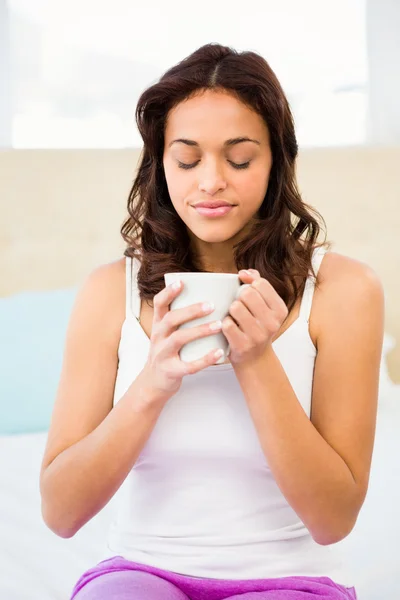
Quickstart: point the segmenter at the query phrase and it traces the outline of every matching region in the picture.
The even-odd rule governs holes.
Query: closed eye
[[[245,169],[249,167],[250,161],[243,163],[239,164],[235,163],[232,161],[228,161],[232,166],[233,168],[238,169]],[[179,161],[178,160],[178,164],[179,168],[186,169],[186,170],[194,168],[199,162],[198,160],[197,162],[190,164],[183,163]]]

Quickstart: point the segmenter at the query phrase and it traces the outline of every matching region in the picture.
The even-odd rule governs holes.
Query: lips
[[[196,208],[202,208],[215,209],[221,207],[226,207],[233,206],[229,203],[224,201],[217,201],[213,202],[201,202],[194,205],[192,205]]]
[[[234,207],[233,205],[225,204],[224,205],[217,207],[212,208],[208,208],[203,206],[193,206],[197,213],[205,217],[220,217],[225,215],[229,213]]]

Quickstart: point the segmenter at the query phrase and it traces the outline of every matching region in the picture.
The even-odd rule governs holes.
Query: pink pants
[[[190,577],[133,562],[117,556],[100,563],[83,574],[76,584],[72,593],[71,600],[317,600],[357,600],[355,587],[347,588],[336,583],[327,577],[304,577],[298,576],[278,578],[247,580],[227,580]]]

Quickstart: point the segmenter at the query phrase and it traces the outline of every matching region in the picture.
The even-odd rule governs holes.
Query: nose
[[[212,196],[218,192],[226,189],[227,183],[220,169],[218,169],[216,165],[209,165],[201,171],[200,181],[198,188],[200,192],[208,194]]]

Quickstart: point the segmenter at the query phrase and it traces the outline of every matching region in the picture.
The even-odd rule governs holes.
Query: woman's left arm
[[[380,281],[373,270],[364,264],[344,256],[329,253],[325,258],[320,269],[323,276],[317,314],[321,315],[317,338],[318,351],[315,364],[312,397],[312,410],[310,420],[299,402],[283,368],[270,343],[257,359],[234,365],[235,372],[246,400],[268,463],[279,487],[289,503],[304,523],[317,543],[324,545],[335,543],[347,536],[353,528],[367,493],[375,433],[380,366],[384,326],[384,292]]]

